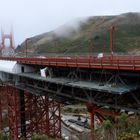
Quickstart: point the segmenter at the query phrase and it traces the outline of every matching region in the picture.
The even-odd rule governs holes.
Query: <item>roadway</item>
[[[16,61],[21,64],[35,65],[44,66],[50,66],[65,67],[82,68],[91,68],[106,69],[123,70],[128,70],[139,71],[140,69],[140,56],[115,56],[112,58],[108,56],[105,56],[100,58],[92,56],[81,56],[77,57],[73,56],[68,57],[64,57],[60,56],[62,57],[54,57],[32,58],[27,58],[9,57],[0,57],[0,60],[5,60]]]

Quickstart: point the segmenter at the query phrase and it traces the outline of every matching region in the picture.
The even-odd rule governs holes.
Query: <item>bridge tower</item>
[[[2,29],[1,30],[1,42],[0,47],[1,55],[4,56],[13,56],[15,47],[14,42],[14,37],[12,28],[9,34],[4,33]],[[10,44],[9,46],[6,46],[6,40],[9,40]]]

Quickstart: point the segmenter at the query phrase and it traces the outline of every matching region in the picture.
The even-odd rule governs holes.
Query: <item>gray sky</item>
[[[98,15],[111,15],[123,13],[128,12],[140,12],[140,0],[0,0],[0,23],[3,27],[6,32],[10,30],[11,25],[13,25],[15,38],[16,45],[20,43],[25,40],[25,38],[37,35],[38,34],[46,32],[54,29],[61,25],[78,17],[82,17]]]

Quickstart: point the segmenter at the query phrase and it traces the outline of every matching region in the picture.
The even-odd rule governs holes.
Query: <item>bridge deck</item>
[[[87,68],[93,68],[108,69],[112,69],[129,70],[140,70],[140,56],[114,56],[112,59],[108,56],[100,58],[95,57],[91,56],[90,57],[84,56],[86,57],[82,57],[78,56],[80,57],[56,57],[38,58],[26,58],[8,57],[1,57],[0,60],[4,60],[17,61],[18,63],[25,64],[35,65],[50,66],[66,67],[70,67]]]
[[[37,80],[44,81],[51,83],[59,84],[60,85],[73,87],[78,88],[90,90],[102,92],[105,92],[115,94],[121,94],[119,95],[124,94],[135,90],[140,87],[137,87],[139,86],[133,84],[129,85],[125,85],[119,84],[112,86],[111,84],[107,84],[105,83],[101,86],[100,87],[100,83],[96,81],[83,81],[79,80],[60,77],[48,77],[46,78],[42,77],[39,75],[31,73],[20,73],[22,74],[17,74],[20,76],[29,78]]]

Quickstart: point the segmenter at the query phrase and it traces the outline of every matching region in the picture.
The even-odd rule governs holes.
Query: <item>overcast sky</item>
[[[25,38],[37,35],[38,34],[46,32],[54,29],[61,25],[78,17],[82,17],[98,15],[111,15],[123,13],[128,12],[140,12],[140,0],[0,0],[0,23],[6,32],[11,29],[10,28],[12,24],[13,26],[14,32],[16,45],[20,43],[25,40]]]

